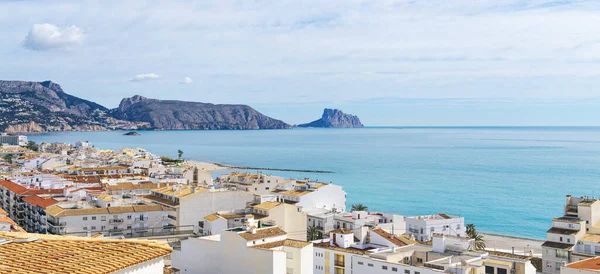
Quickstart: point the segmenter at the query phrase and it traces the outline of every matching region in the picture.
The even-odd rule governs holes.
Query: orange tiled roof
[[[566,265],[567,268],[571,268],[585,270],[596,271],[596,272],[600,271],[600,257],[594,257],[596,258],[592,258],[572,263]]]
[[[36,195],[31,195],[33,196],[30,196],[23,198],[24,201],[34,206],[38,206],[44,208],[46,208],[59,202],[54,199],[50,198],[46,199],[40,197]]]
[[[48,194],[61,195],[64,193],[64,189],[26,189],[28,190],[20,195],[29,195]]]
[[[14,193],[19,195],[27,191],[27,188],[13,182],[4,180],[0,180],[0,186],[2,186],[9,190],[9,191],[14,192]]]
[[[412,244],[418,243],[407,238],[402,238],[391,234],[387,232],[380,228],[377,228],[372,230],[372,232],[377,234],[385,239],[398,247],[400,247]]]
[[[269,228],[257,229],[255,234],[248,232],[239,233],[238,235],[245,239],[246,241],[250,241],[260,239],[279,236],[286,235],[287,233],[278,227],[273,227]]]
[[[156,241],[140,240],[122,240],[68,236],[6,232],[0,232],[0,238],[11,239],[32,239],[32,241],[22,242],[11,242],[0,245],[0,269],[2,273],[111,273],[137,265],[147,261],[163,257],[170,254],[173,250],[167,244]]]

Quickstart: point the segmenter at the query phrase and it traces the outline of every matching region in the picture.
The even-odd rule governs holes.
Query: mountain
[[[165,100],[151,99],[137,95],[132,97],[123,99],[117,109],[111,110],[111,115],[116,118],[134,122],[145,122],[149,123],[151,128],[173,130],[198,129],[286,129],[291,127],[291,126],[279,120],[274,119],[264,115],[252,108],[246,105],[230,105],[193,102],[170,100]]]
[[[331,128],[357,128],[364,127],[357,116],[343,113],[341,110],[335,109],[325,109],[321,118],[312,122],[305,124],[301,124],[297,127],[308,127]]]
[[[157,129],[161,130],[174,129],[280,129],[291,128],[287,123],[266,116],[246,105],[217,105],[205,103],[150,99],[140,96],[135,96],[123,99],[117,109],[110,109],[90,101],[65,93],[59,85],[50,81],[38,82],[16,81],[0,81],[0,131],[12,133],[21,132],[72,131],[94,131],[112,129]]]
[[[59,85],[50,81],[38,82],[16,81],[0,81],[0,130],[11,132],[33,132],[75,130],[102,130],[106,128],[102,125],[108,109],[100,105],[65,93]]]

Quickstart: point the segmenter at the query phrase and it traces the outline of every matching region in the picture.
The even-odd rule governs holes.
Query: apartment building
[[[7,212],[9,217],[15,221],[19,226],[24,227],[25,225],[25,203],[23,199],[28,196],[35,195],[41,195],[49,197],[60,196],[64,196],[64,189],[42,189],[28,188],[10,181],[0,180],[0,206]]]
[[[28,140],[27,136],[21,135],[9,135],[5,133],[0,133],[0,145],[4,145],[4,144],[8,145],[25,146],[27,145],[28,141]]]
[[[54,235],[7,232],[0,232],[0,237],[4,243],[0,247],[0,268],[3,273],[105,273],[150,274],[164,274],[165,259],[173,250],[168,244],[156,241],[142,240],[123,240],[62,236],[58,237]]]
[[[47,233],[47,215],[45,211],[47,208],[58,203],[58,201],[52,198],[43,198],[36,195],[32,195],[24,198],[23,199],[25,206],[25,210],[24,215],[25,223],[24,228],[27,232],[45,234]]]
[[[346,193],[341,186],[330,183],[317,182],[306,179],[307,180],[293,180],[280,183],[272,193],[277,195],[283,199],[287,203],[292,203],[303,208],[303,210],[314,208],[326,209],[338,212],[344,212],[346,208]]]
[[[200,234],[205,235],[217,234],[224,230],[241,226],[248,221],[248,216],[263,224],[275,225],[287,232],[288,239],[298,240],[303,241],[307,240],[307,221],[306,214],[297,206],[274,201],[266,201],[264,202],[252,205],[244,209],[226,212],[219,212],[208,215],[204,217],[204,221],[201,225]]]
[[[282,274],[286,273],[303,274],[313,273],[313,244],[309,242],[288,239],[285,231],[276,226],[260,227],[254,220],[250,219],[243,227],[226,230],[219,234],[196,238],[191,238],[182,241],[180,251],[175,251],[172,256],[172,265],[183,273],[241,273]]]
[[[382,229],[371,231],[371,241],[363,243],[355,242],[353,232],[341,229],[334,231],[330,237],[314,244],[314,273],[352,273],[356,274],[387,273],[418,274],[441,274],[446,273],[469,274],[535,274],[536,270],[531,261],[531,257],[498,252],[478,251],[472,250],[474,240],[465,237],[436,234],[432,234],[432,245],[425,245],[417,244],[413,241],[404,242],[389,234],[384,234]],[[378,238],[376,242],[373,241],[375,234]]]
[[[553,274],[560,273],[565,265],[582,260],[585,260],[600,255],[600,200],[588,197],[573,197],[567,194],[564,209],[563,216],[552,220],[552,226],[547,232],[547,240],[542,244],[543,252],[542,256],[543,262],[543,273]]]
[[[113,206],[101,208],[95,207],[65,207],[59,204],[48,207],[45,211],[47,215],[47,225],[49,234],[80,236],[86,236],[91,234],[100,233],[108,235],[120,235],[127,234],[128,237],[136,237],[149,236],[155,234],[159,234],[168,224],[168,209],[158,205],[143,205]]]
[[[145,195],[141,197],[146,201],[166,207],[169,211],[168,218],[171,226],[188,230],[192,230],[198,232],[204,217],[215,212],[228,211],[244,208],[253,201],[253,196],[250,192],[199,187],[190,185],[173,185],[151,190],[151,195]]]
[[[417,240],[423,242],[427,242],[432,240],[432,235],[435,234],[462,236],[466,236],[466,229],[464,223],[464,217],[450,215],[442,213],[438,213],[430,215],[416,216],[406,217],[406,235],[413,237]]]
[[[219,178],[214,182],[221,187],[234,187],[239,190],[248,191],[254,194],[267,194],[276,189],[279,184],[286,181],[283,177],[263,174],[262,172],[254,173],[248,173],[232,172],[232,173],[224,175]]]

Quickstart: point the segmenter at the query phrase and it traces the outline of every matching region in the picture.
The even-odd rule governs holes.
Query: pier
[[[293,172],[314,173],[331,174],[335,172],[331,171],[321,170],[314,170],[296,169],[274,168],[255,167],[243,166],[238,166],[228,165],[217,163],[211,163],[220,167],[221,167],[229,169],[238,169],[255,170],[259,170],[278,171]]]

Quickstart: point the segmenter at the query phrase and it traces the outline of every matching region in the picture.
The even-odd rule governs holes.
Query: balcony
[[[177,219],[177,217],[170,215],[168,215],[168,218],[176,221]]]
[[[111,224],[119,224],[124,222],[124,220],[122,219],[110,219],[109,222]]]
[[[64,227],[66,226],[66,222],[61,222],[59,223],[58,221],[50,219],[48,219],[47,222],[49,226],[54,227]]]
[[[139,218],[135,218],[135,222],[141,222],[148,221],[148,217],[137,217]]]
[[[340,267],[345,267],[345,264],[343,260],[335,260],[334,263],[335,266]]]

